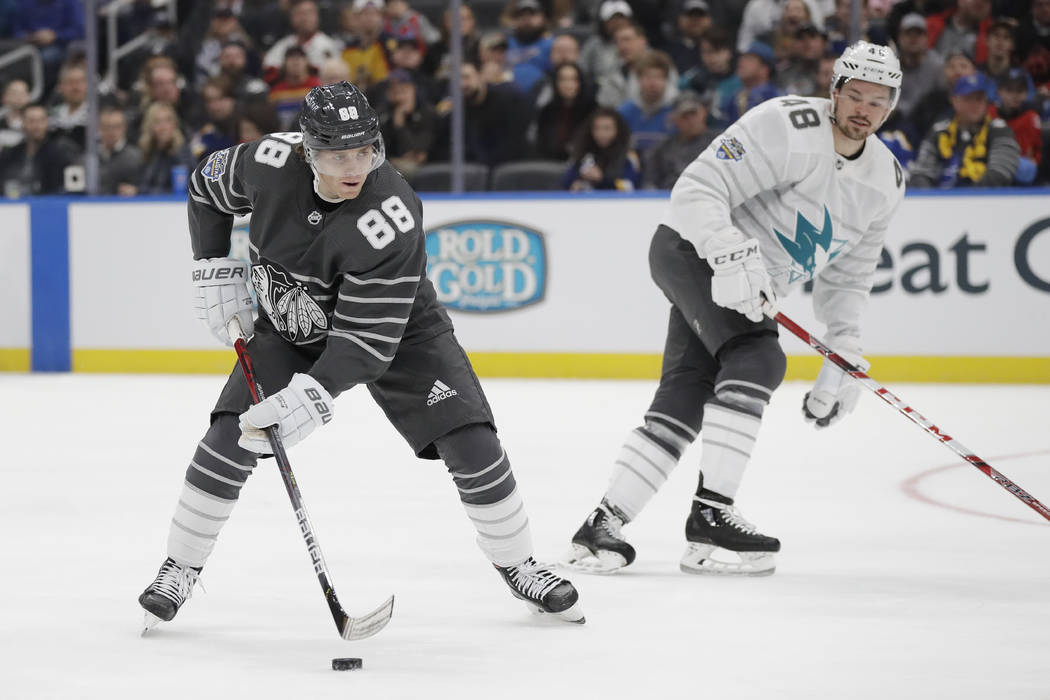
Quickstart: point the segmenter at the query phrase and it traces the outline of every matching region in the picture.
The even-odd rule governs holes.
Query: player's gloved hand
[[[854,380],[830,360],[825,359],[813,389],[805,394],[802,409],[805,420],[814,424],[818,429],[833,425],[854,409],[862,389],[860,383]],[[839,341],[830,347],[842,357],[866,372],[871,365],[861,356],[859,345],[854,339]]]
[[[706,258],[714,273],[712,280],[712,298],[715,303],[743,314],[752,321],[759,322],[763,319],[762,303],[764,298],[775,307],[776,298],[769,275],[763,262],[757,240],[753,238],[743,238],[742,234],[735,233],[736,242],[728,242],[722,239],[712,240]]]
[[[227,330],[227,323],[235,316],[239,319],[243,334],[247,338],[253,334],[253,302],[248,288],[250,267],[248,263],[230,258],[211,258],[193,261],[192,280],[195,292],[195,305],[198,319],[208,327],[216,338],[226,345],[234,345]]]
[[[237,443],[244,449],[260,454],[268,454],[272,451],[265,428],[277,425],[284,447],[291,447],[304,439],[317,427],[330,421],[333,415],[333,398],[312,376],[298,373],[293,375],[287,387],[250,408],[240,416],[239,424],[242,434]]]

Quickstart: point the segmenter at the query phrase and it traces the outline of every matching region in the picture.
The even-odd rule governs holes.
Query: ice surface
[[[0,517],[3,563],[0,609],[0,697],[11,700],[106,698],[113,699],[530,698],[1050,698],[1050,524],[887,406],[868,395],[845,423],[820,433],[802,423],[798,410],[806,385],[786,384],[774,397],[738,501],[746,517],[784,542],[778,572],[767,579],[689,577],[678,572],[684,518],[695,483],[699,446],[691,449],[664,489],[626,533],[640,553],[634,566],[612,577],[575,576],[589,622],[576,627],[534,617],[512,597],[473,543],[473,532],[441,463],[416,460],[363,390],[356,390],[338,400],[335,421],[289,453],[340,598],[350,614],[364,614],[396,592],[395,619],[376,638],[348,644],[337,637],[273,462],[264,462],[246,487],[203,577],[205,586],[172,622],[140,638],[141,613],[135,599],[164,558],[166,534],[184,471],[223,377],[0,375],[3,495]],[[650,401],[653,382],[484,381],[529,511],[539,558],[554,560],[603,491],[615,453]],[[1044,502],[1050,504],[1050,387],[898,385],[889,388]],[[330,671],[332,657],[362,656],[365,670],[349,674]]]

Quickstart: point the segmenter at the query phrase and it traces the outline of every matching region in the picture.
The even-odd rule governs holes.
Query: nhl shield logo
[[[277,331],[291,340],[307,340],[310,336],[327,330],[329,325],[327,316],[307,291],[305,285],[292,278],[289,274],[270,263],[259,263],[251,267],[251,279],[261,306]]]
[[[312,225],[318,225],[322,220],[322,216],[320,212],[316,210],[311,211],[307,217],[308,222]]]

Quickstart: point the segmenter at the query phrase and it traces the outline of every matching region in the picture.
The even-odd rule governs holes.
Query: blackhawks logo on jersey
[[[292,278],[289,274],[269,263],[260,263],[252,266],[251,277],[260,305],[263,309],[276,329],[292,341],[307,339],[316,332],[325,331],[328,327],[328,320],[326,315],[307,291],[305,285]]]
[[[796,221],[794,238],[789,238],[774,228],[777,239],[792,258],[794,263],[791,267],[789,284],[799,279],[811,279],[815,271],[823,267],[838,255],[846,241],[833,238],[833,223],[829,212],[825,204],[823,227],[819,229],[806,218],[800,211],[796,212]]]

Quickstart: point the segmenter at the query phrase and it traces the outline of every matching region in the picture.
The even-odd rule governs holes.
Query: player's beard
[[[851,140],[858,141],[864,141],[870,134],[874,132],[874,128],[869,120],[866,125],[860,125],[851,121],[848,117],[844,119],[837,115],[834,121],[835,125],[844,136]]]

